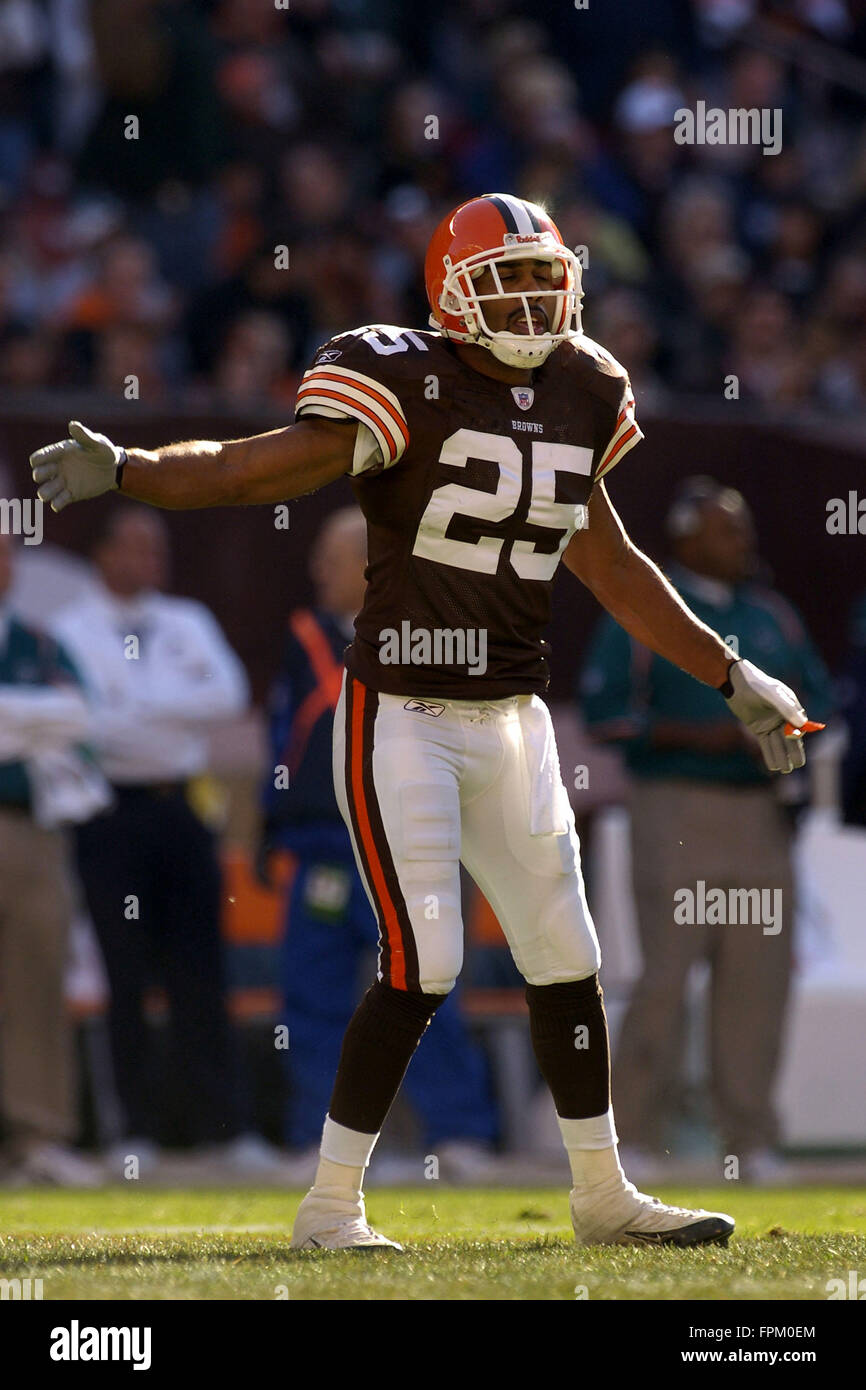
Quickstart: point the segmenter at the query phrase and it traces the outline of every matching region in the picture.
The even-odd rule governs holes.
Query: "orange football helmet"
[[[482,345],[506,365],[530,368],[541,365],[558,345],[581,330],[581,267],[575,255],[563,242],[557,226],[542,207],[508,194],[488,194],[466,201],[441,222],[432,236],[425,260],[425,282],[431,310],[430,324],[454,340]],[[554,289],[534,291],[531,296],[504,291],[497,267],[505,262],[529,259],[551,261]],[[504,297],[522,300],[529,330],[527,334],[490,330],[484,315],[483,302]],[[535,332],[527,299],[552,299],[547,315],[550,328],[548,332]],[[473,281],[489,266],[497,289],[494,293],[478,295]]]

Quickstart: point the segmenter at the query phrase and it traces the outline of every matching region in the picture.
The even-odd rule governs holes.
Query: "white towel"
[[[87,736],[89,725],[87,705],[79,690],[71,687],[62,688],[0,685],[0,762],[24,759],[45,748],[56,748]]]
[[[26,761],[31,788],[33,816],[37,824],[48,830],[62,825],[86,822],[112,804],[113,796],[110,786],[96,765],[72,746],[61,749],[45,749]]]

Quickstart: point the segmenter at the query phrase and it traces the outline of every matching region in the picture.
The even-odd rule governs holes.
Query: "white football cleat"
[[[581,1245],[606,1244],[692,1246],[711,1243],[726,1244],[735,1227],[734,1219],[722,1213],[672,1206],[639,1192],[632,1183],[622,1181],[618,1176],[609,1181],[581,1189],[572,1189],[570,1196],[570,1212],[576,1240]]]
[[[321,1197],[311,1191],[301,1202],[294,1224],[290,1248],[305,1250],[319,1249],[338,1250],[389,1248],[402,1253],[404,1247],[371,1228],[367,1222],[363,1196],[359,1202],[345,1202]]]

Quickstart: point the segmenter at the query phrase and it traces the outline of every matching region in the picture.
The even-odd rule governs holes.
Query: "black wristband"
[[[733,665],[742,658],[735,657],[729,662],[728,669],[728,674],[724,683],[717,688],[725,699],[730,699],[734,694],[734,688],[730,676],[730,672]]]
[[[122,478],[124,469],[128,459],[127,452],[124,448],[120,448],[120,460],[116,466],[115,480],[117,489],[121,491],[122,485]]]

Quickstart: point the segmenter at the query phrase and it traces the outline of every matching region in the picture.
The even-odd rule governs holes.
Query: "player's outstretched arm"
[[[105,436],[94,433],[76,421],[69,422],[70,437],[34,452],[30,462],[39,497],[57,513],[70,504],[116,490],[132,498],[166,509],[186,509],[219,506],[266,504],[289,500],[318,488],[347,472],[352,464],[357,424],[310,416],[289,427],[243,439],[227,441],[192,441],[170,445],[154,450],[122,449]]]
[[[609,499],[603,481],[595,485],[589,501],[589,527],[575,533],[562,556],[567,567],[591,590],[599,601],[631,636],[702,681],[717,688],[725,682],[733,654],[720,637],[691,611],[650,558],[633,545]]]
[[[808,720],[794,692],[746,661],[735,658],[723,640],[690,610],[651,559],[633,545],[609,500],[603,482],[598,482],[590,496],[588,528],[575,533],[562,556],[568,568],[581,580],[628,633],[658,654],[705,683],[720,690],[732,711],[757,738],[768,769],[786,773],[803,764],[805,756],[800,737],[785,737],[784,727],[787,722],[799,730]]]

